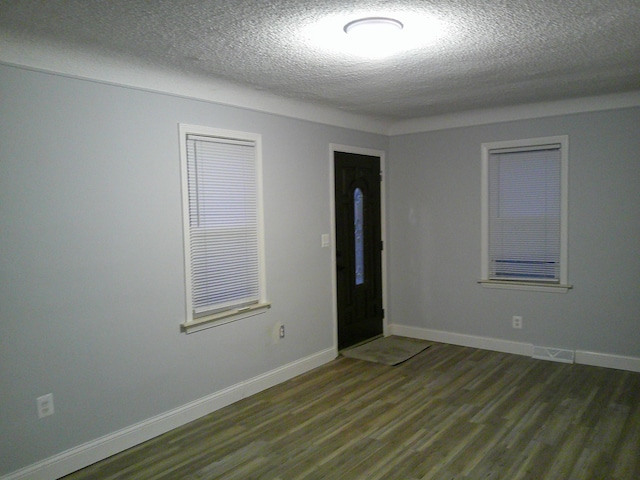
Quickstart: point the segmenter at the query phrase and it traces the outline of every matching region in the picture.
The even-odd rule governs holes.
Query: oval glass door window
[[[361,188],[356,188],[354,192],[354,223],[355,257],[355,285],[361,285],[364,283],[364,247],[363,224],[363,194]]]

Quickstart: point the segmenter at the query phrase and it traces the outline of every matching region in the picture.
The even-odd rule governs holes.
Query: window
[[[516,141],[488,143],[482,145],[482,284],[489,286],[533,289],[547,291],[566,291],[569,287],[567,280],[567,214],[568,136],[559,136]]]
[[[364,215],[363,194],[361,188],[356,188],[354,192],[354,234],[355,256],[355,281],[356,285],[360,285],[364,284],[364,242],[363,223]]]
[[[263,236],[261,194],[260,135],[224,131],[189,125],[180,125],[183,209],[187,303],[187,320],[182,326],[187,332],[253,315],[267,308],[264,280]]]

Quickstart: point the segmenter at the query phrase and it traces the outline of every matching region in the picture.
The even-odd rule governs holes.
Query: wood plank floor
[[[324,366],[205,417],[64,478],[68,480],[97,479],[404,479],[509,479],[594,479],[603,480],[640,479],[640,373],[536,360],[525,357],[437,343],[414,358],[398,366],[390,367],[342,357]]]

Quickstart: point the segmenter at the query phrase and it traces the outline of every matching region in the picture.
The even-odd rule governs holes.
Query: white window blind
[[[512,280],[557,283],[561,281],[561,218],[562,191],[561,144],[488,150],[488,280]]]
[[[192,316],[196,318],[258,303],[261,299],[257,177],[256,164],[256,144],[252,141],[202,135],[186,134],[186,145],[190,268]]]

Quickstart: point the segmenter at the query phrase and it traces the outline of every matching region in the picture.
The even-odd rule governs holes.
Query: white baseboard
[[[640,358],[601,353],[576,350],[575,355],[575,362],[580,364],[625,370],[635,372],[640,372]]]
[[[399,325],[389,325],[391,334],[457,345],[520,355],[529,356],[533,356],[533,345],[528,343],[516,342],[507,340],[448,332],[444,331]]]
[[[390,334],[476,348],[516,354],[527,356],[534,356],[534,348],[533,344],[505,340],[430,329],[393,324],[388,326]],[[640,358],[603,353],[575,350],[574,363],[631,371],[640,373]],[[567,361],[569,357],[565,355],[566,359],[555,361]],[[573,351],[562,351],[564,353]]]
[[[235,402],[283,382],[327,363],[336,358],[338,350],[330,348],[217,392],[177,408],[66,451],[4,476],[0,477],[0,480],[54,480],[153,438],[229,405]]]

